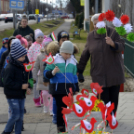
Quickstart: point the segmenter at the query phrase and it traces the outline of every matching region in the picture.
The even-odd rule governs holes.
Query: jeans
[[[21,134],[22,124],[24,112],[24,109],[25,99],[7,99],[7,101],[9,105],[10,111],[11,109],[11,114],[10,118],[9,118],[4,131],[7,132],[12,132],[12,130],[15,124],[15,134]]]
[[[56,101],[54,97],[53,100],[53,114],[56,115],[57,115],[57,110]]]

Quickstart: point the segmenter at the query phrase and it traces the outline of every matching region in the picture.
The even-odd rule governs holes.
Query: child
[[[25,38],[27,40],[28,44],[28,51],[31,46],[33,42],[33,37],[32,39],[33,35],[31,33],[30,35],[26,35]]]
[[[69,34],[65,31],[63,30],[59,32],[57,37],[58,43],[59,41],[59,45],[61,48],[62,43],[65,41],[69,40]]]
[[[2,48],[0,50],[0,60],[1,58],[1,57],[4,51],[5,52],[7,50],[8,46],[8,38],[3,38],[2,42],[3,44]]]
[[[4,52],[3,53],[1,57],[0,64],[0,86],[3,87],[2,77],[3,69],[7,55],[8,56],[10,52],[11,43],[13,39],[15,39],[14,35],[13,37],[12,35],[10,38],[9,36],[8,45],[8,49]]]
[[[50,79],[50,86],[49,91],[51,95],[55,98],[57,107],[57,127],[58,133],[67,131],[65,129],[65,123],[63,119],[63,114],[61,113],[62,111],[62,107],[68,107],[62,102],[62,98],[67,95],[68,92],[69,94],[69,88],[73,88],[72,89],[75,94],[80,91],[79,90],[77,78],[76,71],[77,73],[77,68],[76,66],[77,62],[73,55],[72,55],[74,51],[74,47],[72,43],[73,42],[68,41],[64,41],[61,47],[60,48],[60,54],[56,54],[54,57],[55,60],[53,64],[49,65],[45,68],[44,75],[47,79]]]
[[[10,55],[9,60],[9,62],[5,69],[4,78],[3,76],[4,92],[5,93],[11,112],[11,117],[9,118],[4,131],[2,134],[6,134],[11,133],[12,130],[14,125],[15,125],[15,134],[21,134],[22,124],[23,117],[24,113],[25,93],[28,88],[28,83],[27,85],[28,79],[28,74],[25,70],[23,64],[24,62],[25,64],[25,59],[27,52],[25,48],[23,47],[18,39],[14,39],[12,42]]]
[[[28,43],[26,39],[20,35],[17,35],[16,38],[20,40],[22,46],[26,49],[27,49],[28,45]]]
[[[43,33],[40,29],[36,29],[35,32],[35,36],[36,42],[34,42],[28,51],[28,57],[30,62],[36,61],[37,56],[40,52],[40,49],[43,48],[42,43],[44,38],[44,34]],[[36,83],[38,79],[37,76],[35,80],[34,78],[34,84],[35,82],[33,89],[34,98],[33,99],[36,107],[40,107],[42,102],[42,100],[40,100],[39,90],[36,90]]]
[[[49,83],[46,83],[46,85],[43,84],[43,73],[44,69],[43,64],[45,63],[41,60],[45,59],[46,55],[47,55],[46,52],[46,48],[48,43],[52,41],[50,38],[45,38],[43,41],[42,45],[44,46],[44,50],[43,48],[39,51],[42,53],[38,54],[38,55],[34,65],[33,72],[33,79],[36,79],[37,78],[37,74],[40,69],[40,72],[38,76],[37,89],[37,90],[41,90],[42,91],[41,93],[43,100],[44,107],[44,111],[42,112],[46,113],[50,112],[50,115],[53,115],[52,108],[52,103],[53,99],[52,97],[48,92],[49,87]],[[49,100],[50,97],[50,102]]]

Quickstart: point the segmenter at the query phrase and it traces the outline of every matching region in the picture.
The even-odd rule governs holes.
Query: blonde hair
[[[47,46],[46,50],[47,54],[51,53],[53,56],[56,55],[56,54],[59,50],[59,46],[57,41],[54,41],[50,42]]]

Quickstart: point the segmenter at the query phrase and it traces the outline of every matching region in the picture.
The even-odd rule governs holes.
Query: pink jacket
[[[42,45],[37,43],[38,42],[34,42],[30,48],[29,47],[28,53],[29,54],[27,54],[30,62],[36,61],[37,56],[40,52],[40,50],[42,47]]]

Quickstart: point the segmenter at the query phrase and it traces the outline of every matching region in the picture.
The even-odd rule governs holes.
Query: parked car
[[[70,18],[66,15],[62,15],[61,18],[64,19],[68,19]]]
[[[5,19],[5,23],[9,22],[13,22],[13,13],[8,13],[10,14],[6,14]],[[17,17],[16,15],[16,24],[18,22]]]
[[[40,19],[43,19],[43,15],[41,14],[39,14]]]
[[[36,15],[34,14],[30,14],[29,16],[29,20],[36,20]]]
[[[0,21],[5,20],[5,18],[6,14],[0,14]]]
[[[69,19],[73,19],[73,15],[72,14],[68,14]]]
[[[18,21],[21,21],[22,17],[22,15],[21,14],[17,14],[16,16]]]

